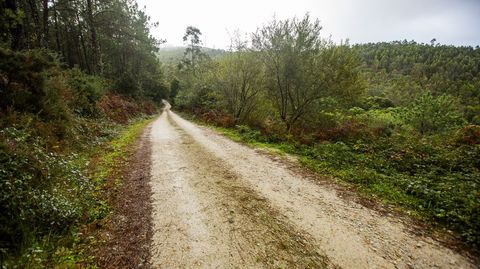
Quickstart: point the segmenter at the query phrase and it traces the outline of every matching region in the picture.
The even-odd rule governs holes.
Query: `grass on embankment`
[[[156,118],[147,118],[145,119],[137,120],[122,131],[119,136],[114,139],[103,149],[98,154],[98,161],[90,173],[93,179],[101,182],[109,178],[115,177],[122,168],[122,167],[133,153],[134,148],[132,146],[137,140],[143,132],[146,126]],[[116,185],[122,182],[116,177],[115,183]]]

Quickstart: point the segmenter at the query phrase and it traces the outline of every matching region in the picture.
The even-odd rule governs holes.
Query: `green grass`
[[[139,137],[142,133],[145,127],[155,119],[153,118],[147,118],[136,121],[123,130],[118,137],[114,138],[102,152],[98,162],[92,174],[93,178],[98,181],[103,181],[116,173],[120,165],[124,163],[132,153],[130,147]]]

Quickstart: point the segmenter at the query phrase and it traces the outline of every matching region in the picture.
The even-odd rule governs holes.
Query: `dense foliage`
[[[43,48],[55,52],[62,62],[71,68],[76,66],[88,74],[101,76],[112,81],[113,91],[137,97],[146,96],[158,99],[168,96],[162,78],[162,72],[155,54],[158,46],[161,42],[151,36],[148,29],[150,25],[149,17],[139,8],[135,1],[119,0],[98,1],[94,0],[44,0],[40,1],[24,0],[0,0],[0,12],[2,19],[0,42],[2,47],[14,50],[23,50]]]
[[[60,262],[55,259],[72,250],[79,227],[105,217],[108,207],[103,192],[106,177],[93,177],[86,172],[89,157],[95,152],[104,148],[108,141],[117,136],[122,124],[126,124],[136,118],[156,113],[159,102],[169,95],[161,66],[156,57],[158,41],[151,37],[149,30],[149,18],[137,6],[134,1],[124,0],[97,1],[93,0],[46,0],[42,1],[22,0],[0,0],[0,212],[0,266],[15,267],[52,267]]]
[[[374,96],[380,96],[388,98],[396,105],[406,105],[427,91],[436,96],[446,94],[458,100],[461,104],[458,108],[462,110],[465,118],[475,124],[480,124],[480,48],[447,46],[438,44],[419,44],[412,41],[355,45],[354,48],[362,59],[367,80],[371,83],[370,94]]]
[[[480,197],[478,192],[480,184],[480,122],[480,48],[418,44],[414,42],[397,42],[356,45],[336,44],[320,37],[321,29],[319,23],[307,16],[301,19],[274,20],[252,34],[252,40],[233,39],[231,50],[213,60],[207,57],[196,63],[196,72],[170,64],[168,75],[177,94],[174,100],[178,107],[199,116],[203,120],[225,128],[227,134],[244,141],[276,147],[288,152],[300,155],[306,165],[322,174],[332,175],[388,202],[402,207],[412,214],[437,223],[456,232],[466,242],[476,247],[480,246]]]

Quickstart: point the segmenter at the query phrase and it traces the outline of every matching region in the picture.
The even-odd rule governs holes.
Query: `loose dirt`
[[[307,176],[294,170],[287,164],[259,151],[232,141],[207,128],[200,127],[180,117],[169,109],[168,103],[163,113],[152,125],[150,135],[152,150],[151,160],[152,224],[153,233],[149,264],[154,268],[476,268],[475,264],[466,257],[444,246],[432,238],[412,231],[408,221],[366,207],[352,199],[343,199],[334,187],[313,181]]]
[[[152,148],[150,142],[150,128],[147,128],[135,146],[134,154],[126,162],[127,167],[118,172],[118,176],[121,176],[121,186],[115,193],[111,194],[110,201],[113,212],[102,224],[96,236],[98,239],[99,243],[95,250],[96,264],[101,268],[144,268],[149,266],[150,254],[150,249],[152,233],[151,229],[152,217],[152,192],[149,184],[150,180],[150,158]]]

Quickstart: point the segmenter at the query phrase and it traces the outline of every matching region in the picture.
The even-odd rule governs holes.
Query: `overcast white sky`
[[[181,0],[162,1],[158,0],[137,0],[141,8],[146,6],[146,10],[153,22],[159,22],[159,26],[152,30],[153,36],[167,40],[167,44],[176,46],[183,45],[182,37],[187,26],[192,25],[202,30],[204,45],[209,47],[224,48],[228,47],[230,40],[229,34],[237,29],[247,33],[255,32],[256,28],[271,20],[274,14],[280,19],[289,18],[294,16],[301,17],[308,11],[313,18],[319,18],[322,23],[324,37],[332,36],[333,41],[339,41],[348,38],[353,43],[401,40],[406,39],[421,42],[428,42],[435,37],[440,44],[468,45],[475,46],[480,44],[480,0],[293,0],[289,1],[281,0]]]

